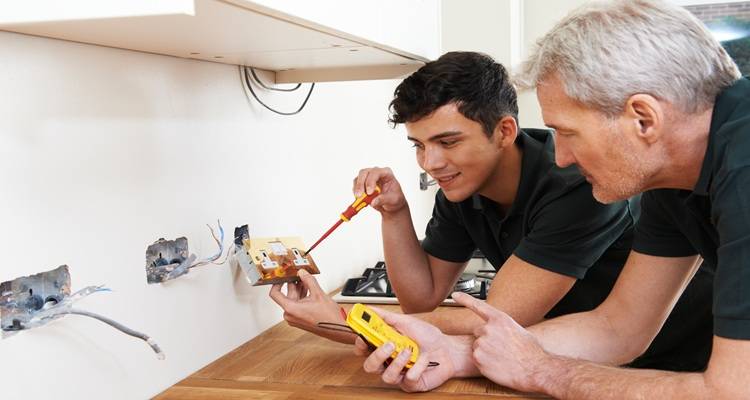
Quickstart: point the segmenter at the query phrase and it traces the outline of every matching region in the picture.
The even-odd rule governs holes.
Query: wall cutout
[[[156,354],[159,359],[164,359],[164,354],[154,340],[147,335],[133,330],[104,316],[71,307],[75,302],[91,294],[110,290],[102,286],[89,286],[71,294],[71,279],[68,266],[64,265],[53,270],[0,283],[0,325],[3,339],[22,331],[42,326],[50,322],[69,314],[91,317],[107,324],[130,336],[146,341]]]
[[[226,259],[221,262],[216,262],[221,256],[223,252],[224,231],[220,221],[216,220],[220,234],[218,238],[212,226],[207,225],[213,238],[216,242],[218,246],[218,252],[209,257],[196,262],[197,256],[189,253],[187,238],[181,237],[174,240],[167,240],[160,238],[146,249],[146,263],[147,283],[152,284],[159,283],[174,279],[188,273],[190,269],[209,264],[219,265],[224,263]]]

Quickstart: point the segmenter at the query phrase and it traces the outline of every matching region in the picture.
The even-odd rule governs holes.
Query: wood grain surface
[[[364,400],[388,398],[401,399],[466,399],[496,397],[516,399],[531,399],[548,398],[540,395],[519,393],[495,384],[485,378],[453,379],[431,392],[415,394],[406,393],[381,381],[379,376],[365,373],[362,368],[364,358],[353,355],[352,346],[331,341],[289,326],[285,322],[281,322],[157,396],[157,400],[186,399],[352,399]],[[393,310],[398,310],[398,306],[385,306]]]

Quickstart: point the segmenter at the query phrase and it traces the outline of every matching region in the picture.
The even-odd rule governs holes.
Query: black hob
[[[395,298],[396,296],[391,287],[385,267],[385,263],[381,261],[371,268],[366,268],[361,276],[353,278],[347,280],[338,298],[345,301],[347,297],[386,298]],[[467,293],[479,299],[485,300],[490,286],[491,281],[495,275],[495,270],[480,270],[474,273],[470,272],[462,273],[455,286],[453,291],[459,291]]]

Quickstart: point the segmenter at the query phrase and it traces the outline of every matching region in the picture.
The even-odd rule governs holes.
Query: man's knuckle
[[[474,350],[472,353],[472,358],[474,362],[478,365],[481,365],[482,363],[482,352],[477,350]]]

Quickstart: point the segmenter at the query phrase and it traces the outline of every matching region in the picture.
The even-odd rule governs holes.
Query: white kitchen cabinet
[[[431,59],[436,59],[440,54],[440,10],[442,6],[440,0],[299,0],[255,0],[255,2],[297,17],[316,22],[334,29],[345,32]]]
[[[64,2],[49,0],[29,0],[25,2],[3,2],[0,29],[8,31],[131,50],[238,65],[245,65],[275,72],[276,83],[396,78],[411,72],[439,54],[439,0],[385,1],[362,1],[234,0],[98,1],[71,0]]]

